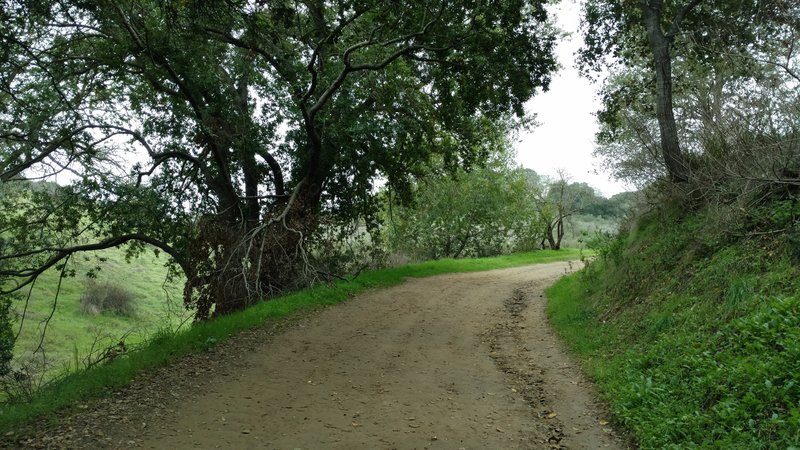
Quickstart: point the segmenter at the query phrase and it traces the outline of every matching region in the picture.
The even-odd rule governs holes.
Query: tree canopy
[[[347,217],[375,217],[374,184],[381,179],[402,192],[431,160],[451,169],[481,162],[489,153],[482,131],[494,121],[523,117],[523,103],[548,84],[556,65],[552,55],[555,37],[542,0],[527,0],[405,3],[376,0],[302,1],[24,1],[4,0],[0,9],[0,181],[8,184],[24,178],[70,177],[71,184],[58,187],[53,195],[26,196],[0,218],[3,240],[0,275],[4,293],[25,288],[45,269],[62,264],[75,252],[128,244],[132,255],[151,245],[170,255],[176,269],[187,276],[185,300],[203,318],[243,307],[255,300],[298,285],[305,257],[303,244],[324,211]]]
[[[587,74],[605,67],[610,72],[602,92],[603,108],[598,114],[601,124],[599,152],[616,175],[642,185],[667,172],[676,180],[703,177],[711,160],[719,168],[726,158],[744,162],[756,155],[754,145],[778,146],[775,141],[791,138],[798,93],[798,30],[800,26],[800,11],[794,1],[775,0],[756,2],[740,1],[680,0],[617,1],[591,0],[585,3],[583,25],[584,45],[579,54],[579,64]],[[774,177],[758,167],[736,168],[737,176]],[[759,136],[773,136],[765,142],[740,142]],[[672,131],[664,135],[664,122],[671,122]],[[775,166],[786,167],[788,161],[775,161]],[[772,155],[763,154],[762,158],[772,159]],[[656,50],[653,39],[662,47]],[[786,159],[784,150],[778,159]]]

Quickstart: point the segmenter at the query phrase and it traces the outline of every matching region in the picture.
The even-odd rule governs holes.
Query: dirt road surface
[[[360,295],[343,304],[324,309],[279,328],[267,328],[242,335],[208,353],[193,356],[144,378],[110,398],[76,407],[77,412],[61,419],[58,426],[32,436],[12,436],[13,446],[54,448],[239,449],[580,449],[624,448],[623,442],[613,432],[591,386],[546,323],[543,289],[572,267],[566,262],[484,272],[413,279],[399,286]]]

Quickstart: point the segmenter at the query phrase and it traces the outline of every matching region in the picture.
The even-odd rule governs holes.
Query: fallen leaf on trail
[[[605,420],[600,419],[598,423],[602,426],[608,425],[609,422]]]
[[[360,427],[361,425],[361,424],[355,421],[354,420],[351,424],[351,426],[356,427]]]
[[[557,416],[557,413],[555,412],[549,412],[551,413],[547,414],[547,418],[553,418]]]

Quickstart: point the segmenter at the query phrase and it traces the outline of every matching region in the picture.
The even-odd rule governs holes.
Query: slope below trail
[[[108,399],[80,406],[79,412],[61,420],[57,429],[15,441],[18,446],[60,448],[202,448],[271,449],[364,448],[375,449],[568,448],[572,449],[623,448],[624,444],[608,427],[602,407],[596,401],[596,394],[550,329],[545,317],[543,289],[571,267],[566,262],[484,272],[411,279],[402,285],[357,296],[343,304],[318,311],[279,329],[269,328],[246,333],[206,354],[196,355],[146,377]]]

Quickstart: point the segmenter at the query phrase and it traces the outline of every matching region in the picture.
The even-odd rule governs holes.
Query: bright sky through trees
[[[522,133],[515,145],[518,163],[543,175],[554,177],[558,169],[565,169],[574,181],[585,182],[598,189],[607,197],[630,188],[599,171],[598,162],[591,154],[594,147],[594,136],[598,128],[594,114],[601,106],[595,94],[600,85],[579,76],[578,71],[574,66],[575,54],[581,43],[578,27],[580,22],[580,3],[574,0],[565,0],[551,7],[551,12],[557,16],[558,26],[569,33],[558,45],[556,53],[562,68],[554,77],[548,92],[537,95],[526,106],[528,112],[536,114],[537,121],[540,125],[529,132]]]

